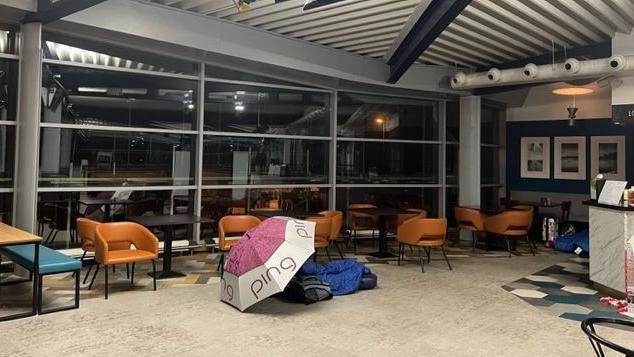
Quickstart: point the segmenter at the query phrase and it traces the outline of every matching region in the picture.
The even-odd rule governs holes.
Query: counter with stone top
[[[633,207],[613,206],[598,203],[594,200],[583,202],[589,208],[589,242],[590,246],[589,259],[589,269],[590,279],[599,288],[605,288],[625,295],[626,285],[626,251],[628,243],[634,233],[634,211]]]

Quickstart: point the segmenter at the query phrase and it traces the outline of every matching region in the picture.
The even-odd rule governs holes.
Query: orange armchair
[[[447,220],[444,218],[429,218],[415,217],[406,221],[399,226],[397,230],[397,239],[399,243],[399,256],[398,263],[399,265],[404,256],[404,245],[415,246],[419,247],[421,269],[424,273],[423,258],[421,248],[426,251],[429,264],[430,260],[431,247],[440,247],[445,260],[450,270],[452,270],[451,265],[446,255],[444,248],[444,243],[446,239],[447,227]]]
[[[222,252],[217,269],[222,273],[224,269],[224,261],[225,257],[224,253],[229,251],[233,245],[239,241],[239,238],[235,237],[231,239],[226,235],[231,234],[235,235],[242,234],[262,222],[259,218],[251,215],[228,215],[221,218],[218,223],[218,239],[219,237],[218,249]]]
[[[471,232],[473,241],[472,244],[472,250],[475,250],[476,245],[478,238],[479,233],[485,231],[484,225],[484,221],[488,218],[488,215],[476,209],[469,208],[456,206],[454,209],[455,218],[458,226],[458,230],[466,230]]]
[[[532,209],[513,209],[487,218],[485,221],[485,231],[493,235],[504,237],[507,245],[508,252],[510,257],[512,256],[509,238],[512,237],[516,239],[519,237],[525,237],[528,244],[533,255],[535,255],[535,252],[531,243],[528,237],[528,235],[533,219],[533,213]]]
[[[158,257],[158,239],[150,230],[139,224],[131,222],[115,222],[101,224],[96,227],[95,246],[95,259],[97,263],[97,267],[89,288],[91,288],[101,265],[105,266],[105,298],[108,299],[108,265],[127,263],[132,263],[131,284],[134,284],[134,269],[137,262],[151,261],[153,268],[153,287],[156,291],[156,268],[155,261]],[[133,244],[135,249],[130,249]]]

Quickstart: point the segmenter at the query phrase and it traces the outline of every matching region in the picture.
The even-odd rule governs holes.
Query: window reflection
[[[448,101],[446,104],[446,140],[449,142],[460,142],[460,133],[459,102],[453,101]]]
[[[337,145],[337,183],[382,183],[386,184],[401,183],[438,183],[438,144],[415,144],[371,142],[339,141]]]
[[[12,215],[13,197],[13,193],[0,193],[0,221],[7,224],[12,224]]]
[[[197,85],[195,81],[146,75],[65,66],[45,65],[43,76],[43,122],[111,126],[140,127],[183,130],[193,130],[196,125]]]
[[[187,185],[193,184],[193,166],[192,135],[139,132],[129,132],[51,128],[42,128],[41,134],[40,171],[40,186],[46,187],[55,186],[111,186],[128,185],[132,186]]]
[[[284,89],[206,82],[205,111],[205,130],[250,133],[317,136],[329,136],[329,128],[330,112],[329,95],[325,93],[306,92]]]
[[[315,140],[226,137],[207,136],[204,141],[203,166],[203,184],[277,184],[292,183],[296,184],[307,183],[319,184],[328,183],[328,141]]]
[[[449,144],[449,142],[446,146],[446,183],[450,185],[458,185],[459,165],[459,144]]]
[[[76,232],[76,218],[85,217],[99,221],[120,221],[130,217],[144,215],[157,215],[175,213],[193,213],[193,190],[171,191],[148,191],[128,190],[122,188],[116,191],[78,192],[47,192],[38,194],[37,219],[37,234],[43,237],[45,245],[57,248],[76,247],[81,246],[81,241]],[[125,199],[131,202],[124,204],[111,204],[107,209],[105,204],[92,204],[97,199],[101,200],[116,199],[120,201]],[[191,239],[191,228],[174,231],[178,239]]]
[[[497,145],[501,144],[500,141],[500,122],[502,119],[503,110],[495,107],[483,105],[481,109],[481,142],[484,144],[492,144]]]
[[[337,111],[337,136],[345,137],[417,140],[438,140],[438,124],[437,103],[411,99],[386,97],[349,93],[339,93]]]
[[[17,91],[18,69],[18,61],[0,59],[0,120],[5,121],[16,121],[17,103]]]

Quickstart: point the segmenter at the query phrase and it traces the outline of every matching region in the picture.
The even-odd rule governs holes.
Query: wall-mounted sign
[[[614,124],[623,124],[634,125],[634,104],[623,104],[619,105],[612,105],[612,116]]]

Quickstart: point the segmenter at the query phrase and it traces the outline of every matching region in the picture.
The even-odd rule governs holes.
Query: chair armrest
[[[157,237],[150,230],[142,226],[138,228],[142,230],[142,234],[133,237],[132,242],[135,246],[138,249],[150,252],[158,255],[158,245],[159,241]]]

